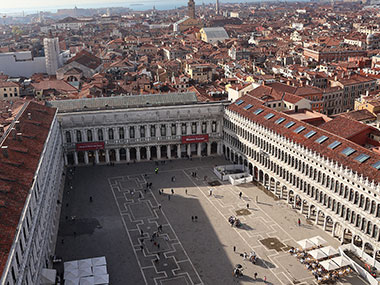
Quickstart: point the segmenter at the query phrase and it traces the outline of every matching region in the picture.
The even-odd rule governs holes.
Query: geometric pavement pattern
[[[178,285],[203,284],[199,275],[166,217],[150,189],[147,187],[145,178],[141,175],[132,175],[128,176],[114,177],[108,179],[109,184],[112,191],[131,244],[143,277],[146,284]],[[159,226],[163,227],[159,232]]]

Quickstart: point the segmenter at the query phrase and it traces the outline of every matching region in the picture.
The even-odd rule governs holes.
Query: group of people
[[[242,225],[241,221],[237,218],[233,216],[230,216],[228,219],[228,220],[231,225],[232,228],[235,224],[236,227],[240,227]]]

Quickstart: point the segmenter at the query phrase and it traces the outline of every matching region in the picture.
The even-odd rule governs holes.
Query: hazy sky
[[[70,6],[74,7],[76,4],[79,8],[81,5],[98,4],[102,4],[108,1],[104,0],[12,0],[14,1],[1,0],[0,11],[3,9],[21,9],[25,8],[30,9],[30,8],[49,7],[56,7],[63,6],[67,7]],[[123,3],[130,2],[135,3],[140,1],[131,1],[113,0],[109,2],[116,3]]]

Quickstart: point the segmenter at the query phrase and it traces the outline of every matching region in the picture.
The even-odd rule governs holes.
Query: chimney
[[[32,118],[32,114],[31,113],[27,113],[28,119],[31,120]]]
[[[15,127],[17,131],[20,131],[20,122],[18,121],[15,122]]]
[[[17,138],[17,140],[21,142],[22,140],[22,133],[20,132],[16,134]]]
[[[9,154],[8,156],[8,146],[2,146],[1,148],[3,156],[6,158],[8,158]]]

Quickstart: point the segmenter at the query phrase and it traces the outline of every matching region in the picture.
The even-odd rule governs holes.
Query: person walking
[[[210,189],[210,196],[212,196],[212,189]]]
[[[256,271],[254,274],[254,279],[258,279],[257,278],[258,273]]]
[[[242,192],[239,193],[239,197],[241,200],[242,196]]]
[[[266,284],[267,283],[267,279],[265,275],[264,277],[264,283]]]
[[[186,196],[188,193],[186,188],[185,191]]]
[[[194,219],[197,223],[198,220],[198,217],[196,216],[195,215]]]
[[[174,195],[174,190],[172,188],[171,191],[172,195]]]
[[[249,209],[249,203],[247,203],[247,209]]]
[[[193,223],[194,221],[194,216],[191,216],[191,219]]]
[[[233,246],[233,251],[236,252],[236,246]]]
[[[89,199],[90,202],[94,201],[93,200],[92,196],[90,196]]]
[[[298,219],[298,225],[300,228],[301,225],[301,221],[299,217]]]

